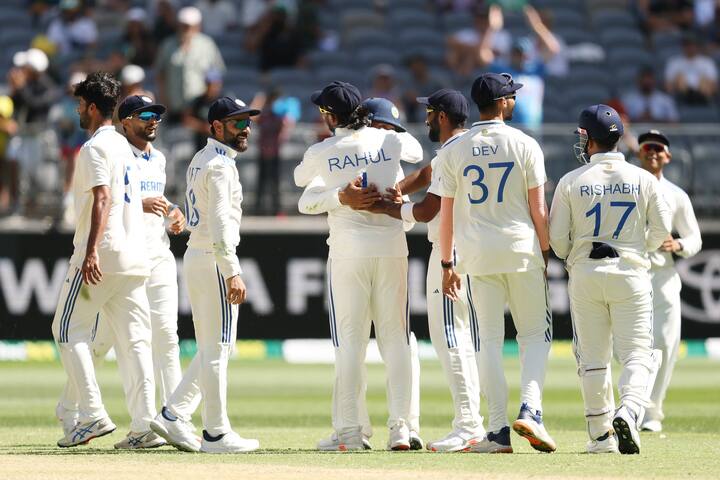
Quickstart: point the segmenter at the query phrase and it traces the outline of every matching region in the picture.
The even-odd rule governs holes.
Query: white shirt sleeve
[[[526,180],[528,189],[533,189],[545,184],[547,180],[544,163],[544,155],[538,143],[533,139],[528,146],[527,153],[528,157],[526,161]]]
[[[550,244],[553,250],[558,257],[563,259],[567,258],[572,248],[571,233],[572,224],[571,211],[569,200],[567,196],[567,188],[562,178],[555,190],[550,211],[549,228]]]
[[[438,160],[435,162],[441,166],[438,170],[439,195],[443,197],[449,197],[454,198],[456,193],[457,188],[456,173],[453,166],[452,157],[447,149],[442,149],[437,152]]]
[[[206,176],[206,180],[208,192],[208,223],[215,259],[221,273],[226,279],[242,272],[236,253],[236,246],[232,240],[237,235],[230,232],[231,225],[229,221],[231,210],[231,187],[233,180],[231,168],[220,165],[214,165],[209,167]]]
[[[319,174],[316,164],[316,159],[314,153],[314,149],[311,147],[306,151],[300,164],[295,167],[294,172],[294,181],[297,186],[302,188],[308,186]]]
[[[81,177],[85,179],[85,184],[81,186],[84,191],[88,191],[95,187],[103,185],[107,186],[111,186],[111,170],[105,154],[95,147],[89,147],[87,150],[86,161],[80,164],[80,168],[83,169],[83,175]]]
[[[674,227],[679,235],[678,241],[682,244],[683,249],[675,253],[684,258],[692,257],[699,252],[702,246],[702,241],[699,227],[690,199],[684,192],[678,199],[678,207],[675,218],[676,221]]]
[[[298,208],[301,214],[315,215],[328,212],[337,208],[341,205],[338,196],[340,188],[328,189],[321,177],[315,177],[305,189],[298,202]]]
[[[648,201],[647,210],[647,229],[646,246],[648,251],[654,251],[658,249],[667,238],[671,231],[672,217],[668,206],[663,196],[659,191],[659,182],[653,177],[647,181],[646,189]]]
[[[397,133],[397,137],[400,143],[401,149],[401,160],[410,163],[418,163],[422,161],[424,152],[421,145],[417,139],[416,139],[410,134],[406,132]]]

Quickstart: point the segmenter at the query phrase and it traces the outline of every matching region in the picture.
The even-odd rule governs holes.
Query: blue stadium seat
[[[437,29],[438,25],[437,17],[431,13],[423,10],[411,9],[394,9],[390,11],[389,18],[389,25],[396,30],[400,30],[420,27],[432,29]]]
[[[354,56],[354,61],[359,63],[362,67],[371,67],[380,64],[388,64],[396,66],[400,64],[402,59],[400,53],[395,49],[380,47],[369,47],[358,50]]]
[[[385,27],[385,20],[383,16],[373,10],[363,9],[349,9],[343,11],[341,14],[340,21],[343,31],[345,31],[356,28],[378,28],[380,29]]]
[[[591,16],[591,22],[595,29],[599,31],[608,27],[617,28],[623,27],[638,30],[637,22],[631,11],[626,9],[604,9],[602,10],[595,10]]]
[[[609,28],[600,29],[600,41],[610,53],[626,50],[626,48],[636,49],[635,48],[645,48],[645,38],[641,32],[635,27],[613,27]]]
[[[352,83],[359,88],[362,88],[363,77],[365,72],[353,68],[337,67],[332,66],[328,67],[323,67],[317,70],[315,77],[318,81],[319,84],[324,85],[335,80],[343,81]]]
[[[372,46],[381,47],[385,47],[389,45],[393,45],[397,39],[392,37],[389,33],[381,29],[369,28],[357,28],[346,32],[343,36],[344,43],[347,47],[356,49],[365,48]]]
[[[608,51],[608,65],[614,66],[635,65],[639,67],[641,66],[654,64],[655,60],[653,54],[642,48],[625,47]]]
[[[473,16],[463,12],[450,12],[443,15],[442,22],[443,28],[446,33],[450,33],[467,28],[474,28]]]
[[[411,48],[419,45],[445,48],[445,36],[435,30],[427,28],[408,28],[399,32],[399,35],[394,40],[394,44],[399,41],[400,45],[404,48]]]
[[[717,160],[720,149],[720,143],[714,142],[708,143],[697,143],[692,146],[693,166],[693,189],[696,194],[711,194],[716,195],[720,193],[720,171]],[[717,196],[715,200],[717,203]]]
[[[718,110],[712,105],[687,105],[679,104],[678,107],[679,114],[681,122],[692,123],[711,123],[720,121],[720,118],[718,114]],[[717,160],[719,150],[715,150],[715,157]],[[695,149],[692,154],[696,154]]]

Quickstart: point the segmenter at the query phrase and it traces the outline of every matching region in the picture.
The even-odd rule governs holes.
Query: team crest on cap
[[[243,101],[239,99],[235,99],[235,102],[238,106],[245,107],[246,105]]]
[[[396,108],[398,107],[393,106],[391,109],[391,113],[394,118],[397,119],[398,119],[400,115],[399,114],[399,110]]]
[[[148,103],[152,103],[153,102],[151,98],[147,96],[142,96],[141,98],[144,102]]]
[[[609,129],[610,132],[617,132],[618,130],[618,128],[616,124],[612,124]]]

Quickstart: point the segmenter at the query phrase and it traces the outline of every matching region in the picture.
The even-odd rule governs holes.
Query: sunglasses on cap
[[[143,111],[138,114],[134,117],[144,122],[152,121],[161,122],[162,120],[162,116],[156,112],[148,111]],[[132,116],[129,118],[133,118]]]
[[[666,146],[664,144],[647,142],[647,143],[642,143],[641,148],[644,152],[648,152],[652,151],[660,153],[666,150]]]
[[[327,110],[322,107],[318,107],[319,112],[322,114],[330,114],[333,113]]]
[[[250,126],[252,122],[251,122],[250,118],[245,118],[247,119],[237,120],[231,120],[227,122],[233,124],[236,129],[242,130]]]

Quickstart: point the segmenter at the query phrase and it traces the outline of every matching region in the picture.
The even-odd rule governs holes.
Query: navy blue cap
[[[418,103],[426,105],[436,110],[460,117],[464,120],[468,118],[468,104],[467,100],[461,92],[451,89],[443,88],[426,97],[416,97]]]
[[[397,132],[405,132],[406,130],[399,120],[400,116],[398,109],[392,102],[384,98],[372,97],[363,101],[362,106],[370,112],[369,117],[371,121],[383,123],[393,126]]]
[[[208,122],[211,123],[216,120],[222,120],[229,117],[246,113],[250,116],[255,116],[260,114],[260,110],[254,109],[248,106],[241,100],[225,96],[214,101],[209,108],[208,115]]]
[[[134,113],[145,111],[150,111],[161,115],[165,113],[166,109],[164,105],[155,103],[151,98],[145,95],[133,95],[125,98],[118,107],[118,118],[122,119],[130,117]]]
[[[360,105],[362,98],[359,90],[353,85],[349,83],[338,81],[333,81],[321,90],[314,92],[311,96],[311,101],[316,105],[334,114],[350,114]]]
[[[638,143],[642,144],[646,142],[653,142],[662,144],[668,147],[670,146],[669,140],[663,133],[655,129],[653,129],[638,136]]]
[[[494,101],[513,94],[523,86],[523,84],[514,82],[511,75],[507,73],[486,73],[479,76],[473,83],[471,90],[471,99],[480,107],[490,106]]]
[[[617,111],[611,107],[603,104],[598,104],[587,107],[581,112],[578,123],[579,129],[584,129],[589,138],[600,141],[617,140],[623,135],[624,129],[621,118]]]

